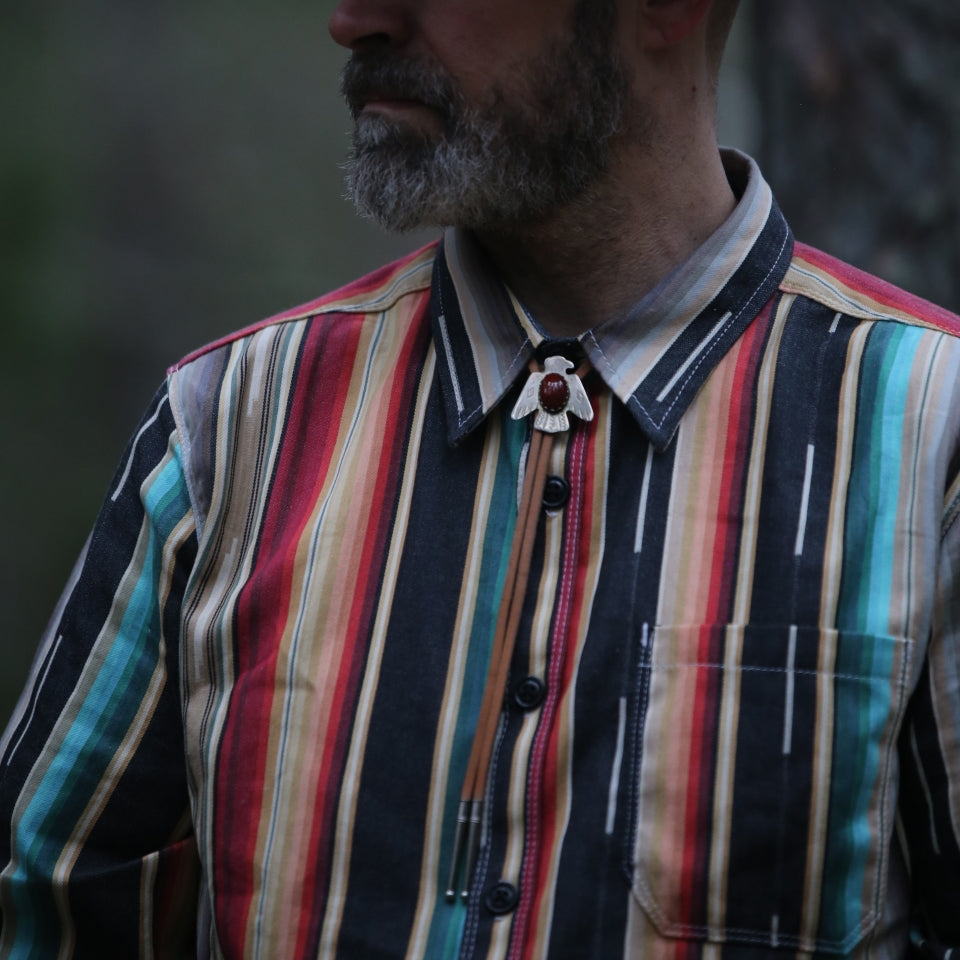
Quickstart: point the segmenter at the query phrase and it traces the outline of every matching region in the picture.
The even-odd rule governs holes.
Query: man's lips
[[[377,114],[411,123],[417,127],[439,131],[443,129],[443,121],[437,109],[421,100],[385,93],[376,93],[363,98],[360,114]]]
[[[389,109],[433,109],[421,100],[411,97],[390,93],[375,92],[363,98],[362,109],[378,109],[382,108]]]

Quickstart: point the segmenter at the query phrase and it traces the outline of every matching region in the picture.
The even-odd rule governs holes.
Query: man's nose
[[[331,36],[336,43],[351,50],[358,50],[374,46],[402,46],[409,38],[411,22],[410,0],[340,0],[329,20],[328,27]]]

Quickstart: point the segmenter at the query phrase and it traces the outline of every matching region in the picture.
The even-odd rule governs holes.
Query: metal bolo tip
[[[470,802],[469,830],[466,848],[466,864],[463,876],[463,885],[461,891],[461,897],[465,902],[469,897],[469,889],[476,864],[480,841],[481,829],[483,817],[483,799],[476,799]]]
[[[463,799],[459,805],[447,886],[445,895],[447,902],[453,903],[456,899],[457,893],[456,889],[459,863],[462,855],[467,824],[470,801]]]

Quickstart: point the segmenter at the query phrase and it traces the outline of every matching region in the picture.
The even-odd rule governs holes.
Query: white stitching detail
[[[737,323],[755,300],[758,292],[770,277],[777,266],[790,237],[789,232],[784,238],[781,247],[768,271],[751,296],[736,315],[732,316],[730,320],[715,336],[713,340],[703,351],[684,379],[674,389],[674,398],[662,412],[661,418],[658,422],[640,401],[633,392],[626,398],[627,407],[636,408],[637,412],[645,418],[653,428],[659,431],[684,392],[688,383],[693,379],[701,366],[712,353],[729,328]],[[591,333],[591,338],[598,353],[603,359],[605,369],[612,372],[613,368],[596,339]]]

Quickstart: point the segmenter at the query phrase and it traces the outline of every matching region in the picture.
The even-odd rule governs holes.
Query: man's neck
[[[556,337],[576,336],[610,318],[623,314],[696,250],[725,220],[736,204],[713,140],[696,147],[690,143],[683,157],[655,156],[652,150],[640,156],[626,154],[600,185],[547,220],[521,229],[479,232],[478,237],[503,277],[545,331]]]

